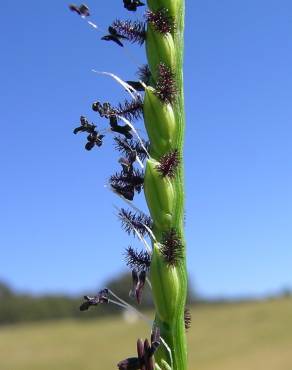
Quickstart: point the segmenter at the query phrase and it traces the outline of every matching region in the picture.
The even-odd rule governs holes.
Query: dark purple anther
[[[124,135],[127,139],[132,139],[133,135],[129,132],[132,130],[130,126],[128,125],[123,125],[125,126],[118,125],[117,118],[114,116],[110,116],[109,121],[111,127],[111,131]]]
[[[158,326],[154,327],[153,327],[151,335],[151,346],[149,354],[152,355],[153,355],[159,346],[160,344],[160,330]]]
[[[85,149],[89,151],[95,146],[101,147],[102,143],[103,143],[102,140],[104,137],[104,135],[100,135],[97,131],[93,131],[95,132],[90,133],[87,137],[88,142],[86,143],[85,148]]]
[[[128,358],[118,363],[117,365],[119,369],[120,370],[136,370],[141,369],[141,367],[140,360],[137,358]]]
[[[126,199],[130,201],[132,201],[134,198],[134,187],[131,185],[122,185],[118,183],[111,183],[111,186],[115,191]]]
[[[124,9],[125,8],[130,11],[136,11],[139,6],[144,6],[145,4],[139,0],[123,0],[124,5]]]
[[[98,300],[98,303],[102,304],[103,303],[109,303],[109,290],[106,288],[105,288],[99,292],[97,296]]]
[[[135,290],[135,293],[138,304],[140,304],[142,299],[142,294],[146,279],[146,271],[141,271],[139,274],[138,279],[138,283]]]
[[[132,272],[132,289],[131,289],[129,294],[131,297],[135,297],[136,295],[136,288],[138,284],[139,279],[138,278],[138,273],[136,269],[133,269]]]
[[[138,358],[129,358],[118,363],[119,370],[134,370],[138,369],[143,370],[155,370],[155,361],[153,355],[158,346],[160,342],[160,332],[158,327],[154,327],[152,331],[151,338],[151,347],[149,342],[146,338],[144,342],[140,339],[137,340],[137,350]]]
[[[122,157],[121,157],[118,162],[121,164],[122,168],[122,172],[126,174],[133,172],[133,162],[132,162],[126,158]]]
[[[86,117],[82,116],[80,118],[80,126],[74,129],[73,133],[76,134],[79,132],[83,132],[92,133],[95,131],[96,126],[94,124],[90,124],[87,119]]]
[[[82,17],[88,17],[90,15],[88,6],[84,4],[82,4],[79,6],[78,6],[74,4],[70,4],[69,7],[70,10],[77,13],[78,14]]]
[[[102,290],[97,294],[98,295],[92,297],[88,296],[84,296],[84,300],[85,300],[80,306],[80,311],[84,311],[88,310],[90,306],[95,306],[99,304],[106,303],[106,304],[109,303],[109,296],[108,298],[109,292],[107,288],[106,288]]]
[[[114,42],[120,46],[123,47],[123,45],[120,39],[126,39],[128,38],[118,33],[116,29],[114,27],[110,26],[108,29],[109,34],[102,37],[101,40],[109,41],[113,41]]]
[[[143,271],[139,272],[135,269],[133,269],[132,272],[132,277],[133,287],[131,291],[130,292],[130,296],[136,297],[138,304],[140,304],[142,299],[142,292],[145,284],[146,278],[146,271]]]
[[[138,339],[137,342],[137,351],[138,357],[142,362],[142,360],[144,356],[144,348],[143,341],[140,339]]]
[[[145,369],[148,370],[154,370],[154,360],[151,352],[151,348],[148,339],[145,339],[144,344],[144,355]]]

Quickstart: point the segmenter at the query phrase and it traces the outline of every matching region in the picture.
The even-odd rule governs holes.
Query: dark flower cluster
[[[146,251],[138,251],[129,246],[126,250],[126,262],[129,267],[133,270],[140,271],[148,271],[150,267],[151,259],[149,253]]]
[[[76,13],[82,17],[88,17],[90,15],[89,10],[89,8],[84,4],[80,4],[82,5],[78,6],[74,4],[70,4],[69,7],[70,10]]]
[[[94,124],[90,124],[87,119],[83,116],[81,116],[80,119],[80,126],[76,127],[72,133],[76,134],[80,132],[86,132],[90,135],[87,136],[87,142],[85,146],[85,149],[89,151],[90,150],[95,146],[99,147],[103,144],[102,140],[104,137],[104,135],[102,135],[96,130],[96,126]]]
[[[97,101],[92,104],[93,111],[97,112],[102,117],[109,118],[113,117],[118,118],[118,116],[122,116],[128,120],[131,121],[138,119],[142,117],[143,109],[143,103],[141,97],[137,95],[137,98],[131,101],[125,100],[123,104],[121,103],[116,107],[112,107],[110,103],[106,102],[102,104],[101,102]]]
[[[156,168],[158,170],[162,177],[166,177],[167,176],[171,178],[174,178],[176,174],[177,169],[180,163],[180,157],[179,153],[177,149],[175,149],[164,155],[160,158],[159,163]]]
[[[175,23],[173,17],[169,16],[168,9],[164,8],[161,9],[155,12],[151,11],[147,11],[146,16],[147,21],[152,25],[157,32],[164,34],[171,33],[175,31]]]
[[[140,193],[143,187],[144,181],[144,173],[137,169],[132,169],[129,171],[124,171],[124,168],[120,173],[116,173],[110,177],[109,182],[113,189],[123,196],[129,200],[133,200],[135,191]]]
[[[144,3],[139,0],[123,0],[124,6],[124,8],[130,11],[136,11],[138,7],[143,6],[146,4]]]
[[[175,76],[172,70],[167,66],[164,63],[160,63],[158,67],[158,76],[155,88],[156,90],[156,94],[162,102],[167,103],[172,103],[176,100],[177,94],[178,93],[176,83]]]
[[[145,89],[143,84],[147,85],[146,86],[150,84],[151,73],[148,65],[142,65],[138,70],[137,75],[139,79],[139,81],[126,81],[127,83],[137,91],[144,91],[144,89]]]
[[[113,22],[111,27],[116,30],[116,33],[123,36],[123,38],[133,43],[137,43],[141,45],[144,43],[146,36],[146,26],[144,22],[139,21],[123,20],[118,20],[118,19]]]
[[[153,356],[160,344],[160,331],[158,327],[154,327],[152,331],[151,338],[151,345],[146,338],[144,342],[140,339],[138,339],[137,344],[137,357],[128,358],[118,363],[119,370],[136,370],[140,369],[147,370],[155,370],[155,365],[154,356]]]
[[[136,236],[136,230],[138,231],[140,235],[144,237],[148,235],[149,233],[149,228],[151,231],[152,225],[152,221],[151,217],[148,216],[143,213],[133,212],[129,210],[126,210],[122,208],[119,212],[118,217],[119,215],[120,221],[121,219],[122,226],[127,233]]]
[[[149,84],[151,76],[151,72],[149,67],[148,64],[146,64],[139,67],[137,74],[140,80],[146,84],[147,85]]]
[[[171,228],[171,229],[163,234],[162,239],[161,246],[160,250],[163,256],[165,261],[169,267],[173,267],[176,266],[183,256],[182,254],[183,249],[183,245],[180,237],[177,232],[175,228]]]
[[[140,141],[136,140],[128,140],[120,137],[116,137],[114,138],[115,142],[115,148],[124,155],[125,155],[128,160],[130,161],[135,160],[138,155],[139,159],[143,162],[146,158],[148,153],[150,145],[149,141],[142,140],[143,146],[142,145]]]
[[[97,294],[98,295],[92,297],[88,296],[84,296],[84,301],[80,306],[80,311],[84,311],[88,310],[91,306],[96,306],[96,305],[105,303],[108,304],[109,302],[109,292],[107,288],[106,288],[102,290]]]
[[[113,41],[114,42],[118,45],[122,47],[123,47],[123,44],[121,40],[121,39],[126,41],[127,37],[123,35],[118,33],[118,32],[114,27],[110,26],[108,28],[108,34],[102,37],[101,40],[109,41]]]

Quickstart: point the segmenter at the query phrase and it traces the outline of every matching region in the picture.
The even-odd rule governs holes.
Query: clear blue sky
[[[139,247],[120,228],[113,205],[122,205],[121,201],[103,187],[107,179],[119,166],[109,137],[102,148],[87,153],[84,149],[85,135],[74,136],[72,132],[82,114],[93,120],[98,117],[90,109],[93,100],[109,100],[115,103],[125,98],[123,90],[109,78],[92,74],[91,69],[114,72],[126,80],[134,78],[137,65],[145,61],[142,47],[129,45],[124,53],[118,46],[99,40],[103,34],[95,31],[67,9],[67,0],[5,2],[1,6],[1,112],[0,160],[1,164],[0,203],[0,279],[7,281],[15,288],[36,293],[49,292],[63,292],[76,293],[102,286],[105,280],[124,269],[123,249],[130,244]],[[284,286],[292,286],[292,87],[292,4],[291,0],[249,0],[245,1],[223,0],[187,0],[185,74],[187,128],[185,158],[186,171],[187,231],[189,269],[194,285],[201,293],[209,296],[259,294],[275,291]],[[122,8],[122,0],[88,1],[95,22],[105,29],[116,17],[125,18],[132,16]],[[143,197],[136,202],[143,207]],[[135,15],[142,16],[142,10]]]

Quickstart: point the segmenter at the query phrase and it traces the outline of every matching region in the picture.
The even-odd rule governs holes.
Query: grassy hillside
[[[254,303],[229,304],[193,308],[193,324],[188,334],[189,346],[190,370],[292,370],[292,298],[271,301]],[[116,363],[127,356],[135,355],[135,343],[138,335],[145,338],[149,333],[149,328],[143,323],[128,324],[121,318],[114,318],[99,321],[83,322],[65,321],[4,327],[0,328],[0,370],[110,370],[116,368]]]

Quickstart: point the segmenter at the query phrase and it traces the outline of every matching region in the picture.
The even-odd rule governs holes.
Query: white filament
[[[135,89],[130,85],[121,79],[121,78],[114,74],[109,72],[98,71],[94,69],[92,69],[92,72],[99,74],[106,75],[111,77],[116,81],[129,93],[131,97],[135,100],[137,99],[137,95],[139,95]],[[134,91],[134,95],[133,93]]]
[[[156,242],[157,242],[156,238],[152,231],[146,224],[142,223],[145,228],[155,243]]]
[[[146,277],[146,282],[147,280],[148,285],[152,291],[152,286],[150,281],[148,277]]]
[[[109,293],[115,298],[122,303],[118,305],[122,306],[121,307],[127,308],[133,311],[146,322],[152,326],[153,322],[153,321],[149,319],[138,310],[134,307],[119,297],[109,289],[108,288]]]
[[[87,21],[87,23],[95,29],[98,30],[99,28],[97,25],[90,21]]]

